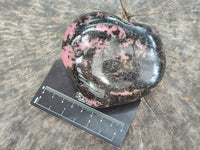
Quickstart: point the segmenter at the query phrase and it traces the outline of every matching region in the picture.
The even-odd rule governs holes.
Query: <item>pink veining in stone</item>
[[[132,92],[135,94],[139,93],[140,92],[144,90],[142,89],[136,89]]]
[[[141,44],[140,40],[136,40],[135,44],[136,44],[137,47],[143,50],[146,50],[147,46],[148,45],[145,45]]]
[[[92,106],[93,104],[96,108],[97,107],[102,104],[98,101],[91,100],[84,96],[83,96],[88,103]]]
[[[119,33],[119,38],[121,39],[125,39],[126,38],[126,34],[124,29],[120,27],[118,27]]]
[[[115,95],[120,95],[124,96],[132,94],[132,92],[127,91],[119,92],[115,92],[111,91],[110,94]]]
[[[105,32],[105,31],[113,37],[117,37],[112,33],[115,31],[119,30],[119,38],[122,39],[126,37],[126,34],[123,28],[120,27],[115,25],[111,27],[101,24],[99,25],[97,25],[96,28],[99,32],[100,31]]]
[[[98,12],[96,16],[96,17],[103,16],[103,13],[99,12]]]
[[[126,60],[129,58],[129,57],[125,55],[125,52],[121,50],[121,56],[120,54],[121,58],[121,59]]]
[[[87,67],[88,63],[87,60],[84,59],[83,61],[84,67]]]
[[[77,22],[73,23],[67,28],[67,29],[64,35],[64,36],[63,40],[66,41],[67,39],[68,34],[69,36],[70,40],[73,36],[75,32],[74,29],[76,28],[77,24]]]
[[[152,34],[156,35],[156,32],[153,28],[152,30]]]
[[[133,39],[129,39],[127,40],[118,46],[121,48],[127,47],[128,46],[134,43]]]
[[[70,67],[70,69],[75,62],[69,59],[70,58],[74,58],[74,55],[72,47],[69,45],[67,45],[67,47],[66,45],[62,51],[62,59],[65,66],[66,67]]]
[[[75,51],[79,49],[82,50],[86,49],[84,48],[92,49],[96,48],[97,49],[96,52],[98,53],[104,48],[108,47],[110,43],[109,41],[104,41],[104,42],[100,39],[99,38],[93,39],[89,41],[89,40],[88,38],[84,38],[84,42],[82,39],[83,38],[79,38],[75,43],[79,46],[74,48]]]
[[[89,106],[101,108],[124,104],[135,101],[148,93],[159,82],[162,77],[165,66],[165,57],[162,51],[162,45],[155,31],[145,25],[139,24],[134,24],[124,21],[117,17],[111,14],[100,12],[96,12],[82,16],[73,23],[66,31],[63,38],[62,55],[63,62],[72,77],[74,82],[77,86],[87,102]],[[158,69],[155,76],[155,68]],[[154,77],[154,81],[150,80]],[[105,91],[102,95],[101,91]],[[154,56],[152,57],[146,57],[148,56]]]

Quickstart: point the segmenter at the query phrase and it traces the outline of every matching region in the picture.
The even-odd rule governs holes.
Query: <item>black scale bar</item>
[[[57,60],[54,64],[52,68],[39,89],[35,96],[31,102],[31,104],[69,123],[76,127],[81,129],[119,148],[121,145],[125,137],[129,127],[136,113],[140,101],[135,102],[130,104],[121,106],[102,109],[95,109],[83,103],[78,101],[76,97],[77,93],[79,93],[75,87],[64,66],[63,65],[61,60]]]

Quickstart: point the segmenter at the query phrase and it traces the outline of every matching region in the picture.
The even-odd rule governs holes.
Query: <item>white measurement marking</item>
[[[54,98],[55,94],[53,94],[52,96],[52,100]]]
[[[86,127],[87,128],[90,122],[90,120],[88,120]]]
[[[112,127],[113,125],[113,121],[110,126]]]
[[[111,121],[118,125],[122,126],[122,128],[125,124],[122,122],[103,113],[88,106],[68,96],[48,86],[46,86],[45,89],[46,90],[50,92],[51,93],[55,94],[60,97],[61,97],[66,100],[75,104],[78,106],[83,108],[87,110],[96,114],[96,115]]]
[[[103,119],[101,118],[100,122],[102,122]]]
[[[62,116],[63,114],[66,109],[64,108],[61,114]]]
[[[116,134],[116,133],[115,131],[111,140],[112,142],[114,138]]]
[[[60,102],[63,103],[65,101],[63,100]]]
[[[116,132],[113,136],[112,139],[102,135],[97,132],[96,132],[93,130],[89,128],[88,127],[88,126],[90,122],[90,119],[88,122],[86,126],[84,126],[78,123],[79,122],[74,122],[74,121],[64,116],[63,116],[60,114],[52,110],[47,110],[57,115],[62,117],[67,120],[74,123],[75,124],[81,126],[83,128],[87,129],[87,130],[97,134],[98,135],[110,141],[113,141],[114,137],[116,134]],[[44,106],[38,103],[37,104],[37,105],[45,109],[49,109]]]
[[[38,98],[37,96],[34,102],[35,104],[37,102]]]
[[[81,107],[86,110],[91,112],[90,118],[91,117],[93,117],[93,113],[95,113],[95,115],[100,117],[101,118],[100,122],[103,121],[104,118],[110,120],[112,122],[110,126],[112,127],[114,123],[122,127],[121,131],[122,133],[125,124],[122,122],[105,114],[102,113],[86,105],[82,104],[82,103],[77,101],[70,97],[61,93],[60,92],[53,89],[50,87],[46,86],[43,88],[53,94],[58,96],[59,97],[63,98],[63,102],[65,100],[72,103],[71,107],[72,109],[74,104],[75,104],[80,107]],[[83,128],[87,129],[89,131],[93,132],[98,135],[110,141],[113,141],[116,135],[116,133],[115,131],[112,137],[113,138],[107,138],[109,137],[99,134],[102,132],[96,132],[88,127],[91,121],[90,120],[88,121],[86,126],[84,126],[79,123],[75,121],[76,119],[75,117],[73,120],[64,116],[62,116],[62,113],[64,113],[64,111],[60,114],[52,110],[51,111],[51,107],[47,108],[44,106],[38,103],[37,103],[42,97],[40,96],[37,100],[33,101],[38,104],[37,105],[46,109],[49,111],[53,112],[54,114],[58,115],[67,120],[72,122],[77,125],[82,127]]]
[[[76,118],[74,118],[73,121],[74,123],[76,120]]]
[[[74,104],[74,102],[71,106],[72,109]]]
[[[102,131],[101,130],[97,133],[101,134]]]
[[[39,96],[39,100],[40,99],[43,97]]]
[[[48,109],[50,110],[51,108],[51,104]]]
[[[120,131],[121,133],[123,131],[124,127],[123,125]]]
[[[42,89],[43,89],[42,94],[44,94],[46,89],[45,90],[45,86],[43,86]]]
[[[92,114],[91,113],[90,117],[93,117],[93,111]]]
[[[83,112],[83,109],[81,109],[81,112]]]

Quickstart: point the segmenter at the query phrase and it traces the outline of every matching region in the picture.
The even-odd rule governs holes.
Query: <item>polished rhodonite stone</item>
[[[108,13],[98,12],[87,14],[79,18],[69,26],[64,35],[62,50],[62,59],[65,66],[73,79],[75,84],[84,97],[88,105],[95,107],[107,107],[129,103],[137,100],[146,94],[158,84],[162,77],[165,69],[165,56],[163,52],[161,41],[156,32],[148,26],[140,24],[126,22],[114,15]]]

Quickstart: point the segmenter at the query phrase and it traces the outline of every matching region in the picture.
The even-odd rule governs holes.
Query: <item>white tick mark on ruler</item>
[[[54,98],[55,94],[53,94],[52,96],[52,100]]]
[[[37,103],[38,98],[37,96],[34,102],[35,103]]]
[[[73,121],[74,123],[76,120],[76,118],[74,118]]]
[[[113,125],[113,121],[110,126],[112,127]]]
[[[43,87],[42,90],[43,88],[42,94],[44,94],[46,89],[45,89],[44,85]]]
[[[61,114],[62,116],[63,114],[66,109],[67,108],[64,108]]]
[[[122,132],[124,127],[122,127],[120,131],[121,132]]]
[[[86,127],[87,128],[90,122],[90,120],[88,120]]]
[[[62,104],[64,102],[64,98],[61,102]]]
[[[114,138],[116,134],[116,133],[115,131],[112,138],[112,142]]]
[[[82,107],[81,112],[83,112],[83,108]]]
[[[51,108],[51,104],[48,109],[50,110]]]
[[[71,106],[72,109],[74,104],[74,102]]]
[[[92,114],[91,113],[90,117],[93,117],[93,111]]]

